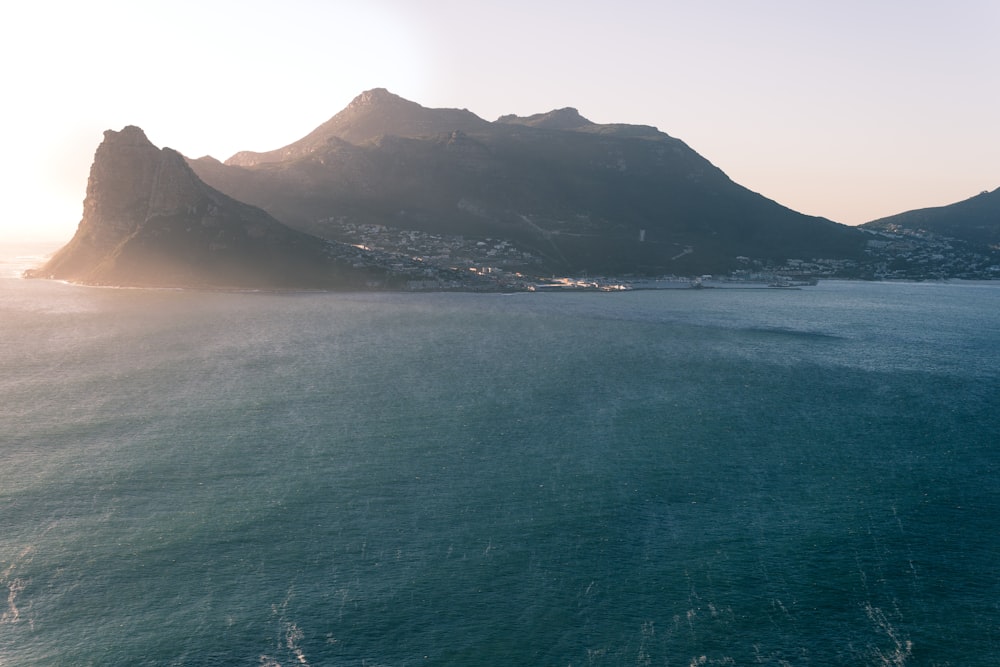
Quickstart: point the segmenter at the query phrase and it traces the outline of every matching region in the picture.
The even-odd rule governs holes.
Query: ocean
[[[596,665],[1000,665],[1000,284],[824,282],[804,289],[724,289],[518,294],[263,293],[90,288],[15,277],[40,258],[7,248],[0,274],[0,667],[144,665],[239,666]]]

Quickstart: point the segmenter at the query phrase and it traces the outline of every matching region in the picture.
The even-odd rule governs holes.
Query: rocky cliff
[[[239,202],[205,184],[190,168],[182,155],[172,149],[155,147],[139,127],[129,126],[118,132],[108,130],[96,152],[90,174],[82,219],[74,238],[43,267],[29,273],[29,277],[46,277],[100,285],[287,288],[300,287],[334,288],[370,285],[380,280],[379,271],[354,268],[358,250],[287,228],[261,209]]]

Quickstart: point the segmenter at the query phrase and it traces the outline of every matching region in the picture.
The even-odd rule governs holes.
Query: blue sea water
[[[14,277],[38,258],[20,254],[0,266],[0,667],[35,665],[384,665],[1000,665],[1000,284],[826,282],[801,290],[677,290],[603,294],[278,294],[88,288]]]

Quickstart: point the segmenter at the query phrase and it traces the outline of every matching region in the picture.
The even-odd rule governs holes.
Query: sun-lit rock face
[[[129,126],[117,132],[108,130],[96,152],[88,183],[83,215],[74,238],[43,267],[28,274],[32,277],[48,277],[92,284],[227,287],[283,287],[302,286],[333,287],[367,281],[367,277],[346,267],[338,260],[338,246],[286,227],[260,209],[232,199],[203,183],[177,151],[154,146],[139,127]]]
[[[97,150],[91,169],[80,232],[93,243],[100,245],[122,240],[137,229],[144,221],[185,210],[203,195],[204,185],[186,166],[183,157],[171,149],[157,149],[139,127],[129,126],[118,132],[109,130],[104,133],[104,140]]]

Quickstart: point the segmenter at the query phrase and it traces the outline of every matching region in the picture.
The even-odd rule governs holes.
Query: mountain
[[[74,237],[42,268],[29,272],[29,277],[47,277],[101,285],[286,288],[298,287],[362,287],[379,278],[378,271],[355,268],[357,249],[335,244],[289,228],[259,208],[241,203],[205,184],[193,172],[179,152],[154,146],[139,127],[127,126],[119,132],[107,131],[97,151],[90,172],[82,220]]]
[[[431,110],[392,94],[384,89],[373,89],[358,96],[342,111],[305,137],[283,148],[265,153],[241,152],[231,157],[226,163],[235,166],[251,167],[267,163],[287,162],[301,158],[324,148],[329,140],[335,137],[353,144],[365,143],[386,134],[401,136],[431,136],[458,131],[475,131],[489,124],[467,110],[442,109]]]
[[[927,232],[964,241],[973,245],[1000,247],[1000,188],[990,192],[985,192],[963,201],[944,206],[913,210],[866,223],[861,227],[877,231],[892,231]]]
[[[863,255],[864,233],[825,219],[805,216],[734,183],[723,172],[679,140],[648,126],[592,123],[570,107],[528,117],[504,116],[491,123],[466,110],[425,108],[380,88],[360,94],[350,105],[302,139],[280,149],[262,153],[239,152],[224,163],[208,156],[188,163],[206,183],[235,198],[259,206],[289,226],[332,240],[348,240],[344,230],[364,224],[429,234],[504,240],[535,260],[534,268],[541,272],[582,273],[689,274],[727,270],[750,260],[779,263],[790,258],[857,258]]]

